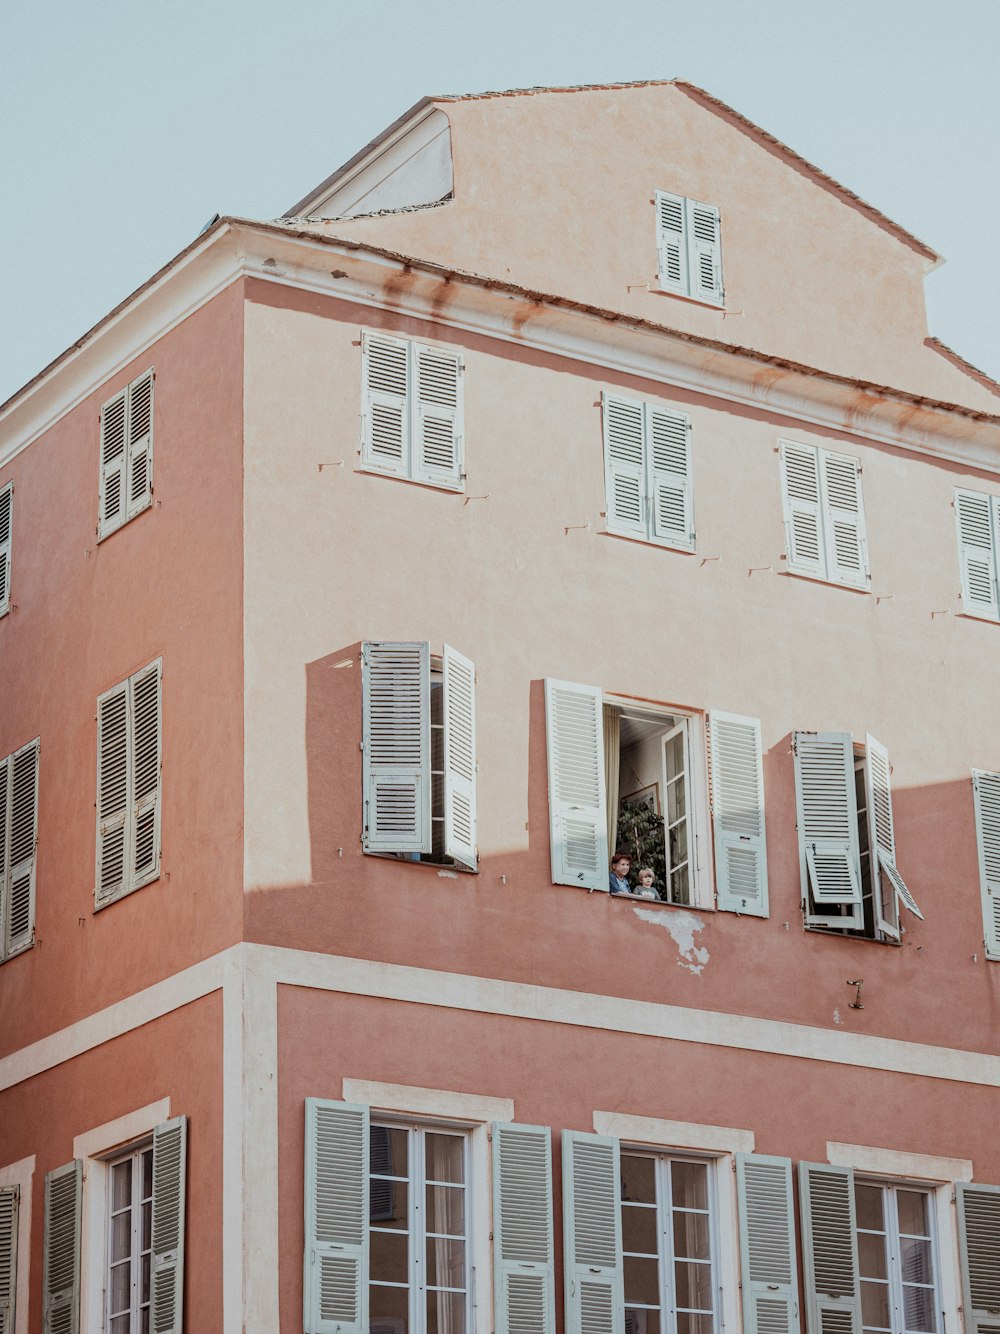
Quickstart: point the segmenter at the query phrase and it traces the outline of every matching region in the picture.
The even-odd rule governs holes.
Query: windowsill
[[[902,940],[894,940],[890,938],[875,938],[864,935],[859,932],[835,927],[829,927],[805,924],[803,929],[808,933],[835,938],[898,948],[902,946]]]
[[[132,514],[123,519],[113,527],[103,531],[98,531],[97,539],[98,545],[126,527],[135,519],[152,508],[152,496],[144,505]]]
[[[696,904],[687,904],[673,903],[657,898],[647,898],[634,894],[612,894],[608,890],[608,897],[613,900],[654,908],[681,911],[714,913],[717,909]]]
[[[717,301],[712,301],[706,298],[698,297],[682,292],[672,287],[663,285],[662,280],[658,275],[656,281],[657,285],[648,287],[649,294],[675,297],[683,301],[711,310],[716,310],[726,314],[725,300]]]
[[[989,624],[1000,624],[1000,616],[996,617],[989,616],[966,610],[963,610],[955,613],[956,618],[968,619]]]
[[[155,873],[143,878],[134,885],[120,891],[112,897],[102,902],[95,902],[94,910],[95,914],[108,908],[137,892],[148,885],[156,882],[161,878],[162,872],[158,869]]]
[[[381,470],[370,466],[354,468],[354,473],[386,478],[399,482],[418,486],[422,488],[442,492],[448,494],[464,494],[465,489],[464,484],[452,485],[439,481],[427,481],[406,476],[386,470]]]
[[[872,591],[870,585],[863,587],[834,580],[821,576],[793,570],[785,568],[776,572],[779,576],[805,580],[811,583],[817,583],[866,596],[872,596]]]
[[[407,854],[397,854],[392,852],[363,849],[363,855],[385,861],[390,861],[397,864],[424,868],[439,873],[445,873],[443,878],[450,878],[451,874],[459,874],[477,876],[480,872],[478,865],[473,868],[457,862],[440,862],[426,861],[412,858]]]
[[[621,540],[633,542],[643,546],[651,546],[657,549],[674,552],[678,554],[689,555],[697,555],[695,546],[688,547],[675,545],[653,538],[642,537],[636,534],[618,532],[610,528],[598,532],[598,536],[607,536]]]

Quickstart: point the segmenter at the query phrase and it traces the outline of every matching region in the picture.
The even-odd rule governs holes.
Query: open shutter
[[[128,482],[127,517],[131,518],[150,504],[152,487],[153,371],[150,370],[131,384],[127,392]]]
[[[431,852],[429,645],[425,642],[368,642],[363,645],[364,848],[369,851]]]
[[[495,1122],[492,1127],[493,1175],[495,1334],[555,1334],[555,1316],[551,1136],[550,1128]]]
[[[642,403],[610,396],[606,392],[603,396],[603,418],[605,457],[607,520],[609,529],[616,533],[643,538],[648,537],[648,504],[644,444],[644,412]]]
[[[853,1176],[853,1169],[802,1162],[799,1167],[803,1246],[803,1266],[809,1334],[862,1334],[861,1309]]]
[[[416,395],[415,451],[414,476],[419,480],[460,490],[463,486],[462,463],[463,414],[462,409],[462,360],[456,352],[443,348],[414,344],[413,349]]]
[[[398,475],[407,475],[409,467],[409,345],[406,341],[364,332],[362,336],[362,367],[363,389],[362,420],[362,463],[366,467]]]
[[[562,1134],[563,1225],[566,1334],[624,1334],[624,1298],[621,1223],[621,1169],[619,1141],[614,1138],[566,1130]]]
[[[443,705],[444,798],[445,853],[474,870],[477,862],[475,697],[475,667],[471,661],[445,643],[443,653]]]
[[[608,890],[609,866],[601,690],[547,678],[545,688],[551,846],[551,871],[553,883]]]
[[[10,815],[10,773],[13,756],[0,760],[0,959],[4,958],[5,948],[6,928],[4,924],[8,921],[9,885],[8,873],[9,865]]]
[[[691,295],[705,301],[721,305],[723,301],[720,222],[719,210],[714,207],[688,199]]]
[[[957,1183],[956,1195],[966,1334],[995,1334],[1000,1327],[1000,1187],[974,1184]]]
[[[305,1169],[304,1334],[368,1334],[369,1108],[360,1105],[306,1098]]]
[[[743,1334],[798,1334],[799,1324],[794,1213],[791,1160],[784,1158],[741,1154],[736,1156],[743,1322]]]
[[[822,519],[818,451],[813,447],[782,440],[779,447],[781,467],[783,508],[786,537],[787,566],[789,571],[821,578],[826,576],[825,543]]]
[[[80,1239],[82,1184],[82,1160],[76,1160],[45,1175],[45,1209],[43,1297],[43,1334],[80,1334]]]
[[[127,510],[126,469],[127,448],[126,419],[127,390],[124,390],[102,406],[100,422],[100,446],[101,458],[98,536],[105,537],[125,520]]]
[[[692,551],[695,545],[690,448],[691,422],[685,414],[647,405],[647,446],[651,476],[652,536],[660,542]]]
[[[709,717],[715,851],[717,905],[720,909],[764,917],[768,916],[768,896],[761,733],[759,720],[713,710]]]
[[[869,838],[872,861],[873,895],[879,928],[899,939],[898,908],[884,902],[881,887],[881,876],[888,880],[890,898],[901,903],[922,920],[923,916],[897,868],[895,850],[890,778],[891,768],[887,749],[868,733],[866,737],[866,774]]]
[[[35,872],[37,829],[37,786],[39,743],[37,739],[11,756],[6,784],[9,790],[9,833],[6,852],[7,885],[3,918],[4,954],[8,956],[30,946],[33,940],[35,893]],[[4,803],[0,798],[0,810]]]
[[[687,294],[689,290],[686,203],[684,198],[660,191],[656,191],[658,265],[660,282],[662,286]]]
[[[159,874],[161,810],[161,665],[159,661],[129,680],[130,704],[129,715],[131,774],[130,788],[131,818],[127,844],[131,851],[131,884],[137,886],[155,878]]]
[[[128,789],[129,681],[124,681],[98,699],[97,776],[97,871],[95,893],[97,907],[109,901],[125,890],[128,876],[127,835]]]
[[[857,458],[821,451],[823,488],[826,505],[827,570],[829,578],[861,588],[868,587],[867,545],[861,485],[861,469]]]
[[[17,1187],[0,1188],[0,1334],[14,1334],[17,1258],[19,1191]]]
[[[1000,959],[1000,774],[973,770],[973,788],[984,925],[984,938],[986,953],[989,958]]]
[[[996,498],[984,493],[956,490],[955,501],[961,576],[961,588],[964,610],[970,614],[996,620],[1000,617],[1000,597],[998,593],[997,520],[994,503]]]
[[[182,1326],[184,1254],[187,1118],[182,1116],[156,1126],[153,1137],[151,1232],[152,1240],[151,1327],[155,1334],[181,1334]]]
[[[845,733],[794,733],[794,744],[798,832],[801,857],[814,905],[854,904],[854,925],[861,925],[861,897],[860,862],[852,737]],[[853,919],[846,917],[818,918],[819,924],[850,926]]]
[[[12,502],[13,484],[10,483],[0,491],[0,616],[6,614],[10,607],[10,580],[12,537]]]

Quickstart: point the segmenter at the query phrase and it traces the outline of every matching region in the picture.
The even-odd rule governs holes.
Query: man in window
[[[615,853],[610,865],[609,888],[611,894],[631,894],[631,889],[628,880],[628,876],[631,865],[631,856],[623,850],[619,849]]]

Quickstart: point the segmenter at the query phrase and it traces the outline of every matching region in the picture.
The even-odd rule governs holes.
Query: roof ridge
[[[427,100],[434,102],[451,102],[515,96],[525,96],[542,93],[568,93],[582,91],[596,91],[639,88],[651,86],[666,86],[676,83],[677,79],[648,79],[616,82],[605,82],[570,85],[538,85],[529,87],[454,94],[429,95]]]

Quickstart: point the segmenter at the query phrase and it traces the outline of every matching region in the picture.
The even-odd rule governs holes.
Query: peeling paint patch
[[[833,1022],[838,1025],[843,1025],[843,1020],[839,1007],[835,1007],[833,1014]]]
[[[662,926],[673,939],[678,948],[681,957],[677,960],[678,965],[696,974],[700,974],[709,960],[708,949],[696,945],[695,938],[704,928],[704,922],[694,914],[686,912],[665,912],[661,910],[646,909],[636,906],[632,909],[640,919]]]
[[[456,872],[445,870],[439,870],[437,874],[439,878],[448,878],[457,879],[458,877]]]

